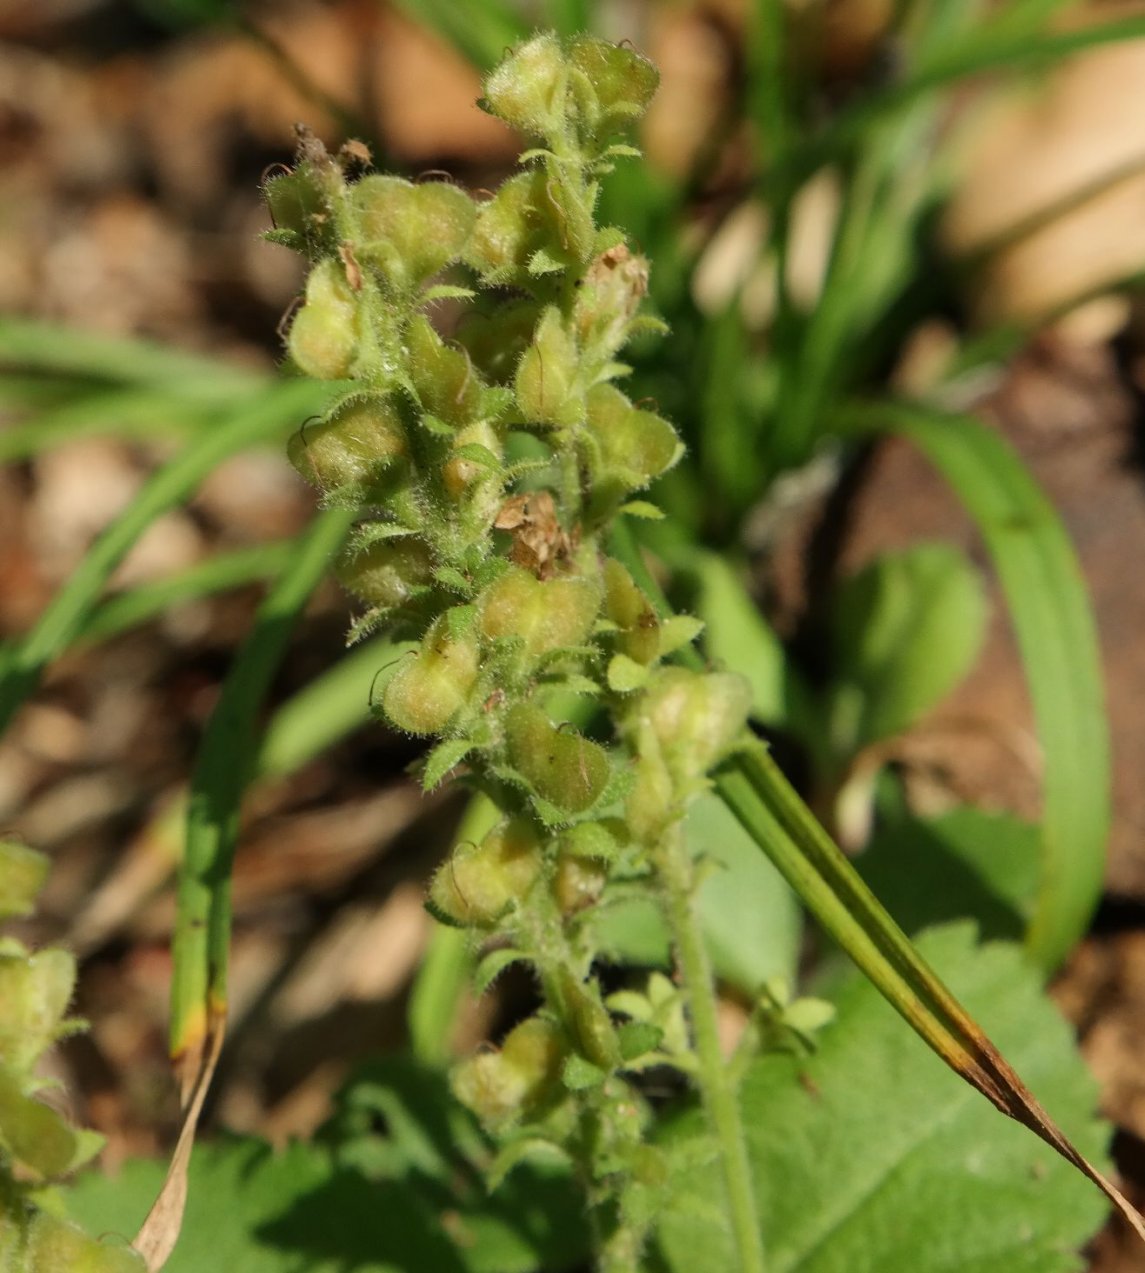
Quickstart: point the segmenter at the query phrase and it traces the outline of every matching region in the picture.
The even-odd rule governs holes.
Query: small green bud
[[[592,261],[581,280],[574,308],[575,329],[583,347],[591,350],[596,358],[612,356],[627,341],[631,321],[638,309],[648,287],[648,260],[642,256],[633,255],[626,245],[618,244],[601,253]]]
[[[441,482],[448,497],[456,503],[466,499],[471,514],[483,529],[491,525],[503,500],[503,479],[499,464],[502,453],[502,443],[491,422],[480,420],[459,430],[452,443],[449,458],[444,461],[441,470]]]
[[[412,320],[408,333],[409,365],[410,375],[423,408],[445,423],[459,427],[473,419],[481,410],[483,385],[466,350],[452,349],[443,342],[424,315],[419,314]]]
[[[468,700],[478,677],[478,646],[475,636],[469,632],[452,638],[448,630],[448,611],[435,620],[425,635],[417,656],[405,660],[386,686],[383,696],[383,710],[388,720],[397,728],[413,734],[426,735],[440,733]]]
[[[607,133],[630,124],[642,116],[655,93],[659,83],[659,74],[654,64],[631,49],[590,35],[577,35],[569,42],[568,55],[575,92],[587,125],[602,141]]]
[[[43,1052],[68,1030],[63,1019],[75,985],[75,961],[69,953],[59,948],[48,948],[32,954],[7,953],[0,957],[0,1040],[0,1061],[16,1074],[30,1070]]]
[[[575,342],[564,326],[559,310],[549,306],[543,313],[535,333],[533,342],[526,350],[519,365],[515,380],[515,390],[519,407],[525,422],[559,427],[576,424],[584,418],[585,398],[578,384],[579,354]]]
[[[356,299],[340,262],[328,258],[313,268],[307,281],[305,302],[294,318],[287,340],[288,352],[300,369],[307,375],[317,379],[343,379],[350,374],[358,344]]]
[[[659,656],[660,648],[660,623],[651,602],[635,583],[627,570],[619,561],[610,558],[604,562],[605,596],[605,615],[621,629],[615,638],[618,649],[639,664],[648,665]]]
[[[553,894],[563,915],[571,915],[595,903],[601,895],[608,880],[608,867],[603,861],[562,852],[558,857],[553,883]]]
[[[331,161],[319,166],[305,161],[294,170],[271,178],[262,188],[274,225],[272,237],[314,257],[332,253],[335,246],[335,229],[331,209],[331,195],[342,183],[341,173]]]
[[[515,1027],[505,1039],[500,1052],[479,1054],[468,1059],[455,1068],[451,1082],[454,1093],[489,1128],[503,1127],[536,1111],[558,1092],[561,1066],[567,1051],[561,1031],[555,1024],[539,1017],[533,1017]]]
[[[367,395],[344,399],[321,421],[309,424],[292,436],[288,446],[288,458],[301,475],[325,491],[351,485],[371,485],[380,479],[384,471],[408,455],[407,439],[398,402],[392,395]]]
[[[615,1027],[601,1000],[599,989],[595,982],[583,983],[566,967],[560,970],[560,991],[576,1050],[591,1063],[606,1071],[615,1068],[620,1062],[620,1049]]]
[[[11,841],[0,841],[0,918],[29,915],[46,877],[50,862],[44,855],[21,844]]]
[[[682,453],[682,446],[672,426],[656,414],[636,408],[625,395],[610,384],[598,384],[589,392],[587,417],[589,429],[599,449],[602,481],[615,484],[625,491],[641,489],[676,463]]]
[[[42,1211],[36,1214],[29,1228],[28,1241],[21,1268],[26,1273],[134,1273],[145,1273],[146,1265],[141,1255],[130,1247],[99,1241],[89,1236],[72,1223]]]
[[[389,283],[400,290],[414,289],[461,256],[473,227],[476,209],[466,192],[447,182],[428,182],[416,185],[395,176],[369,175],[354,185],[351,200],[357,215],[360,261],[378,268]]]
[[[505,58],[485,80],[482,107],[524,133],[545,138],[559,136],[565,129],[565,101],[567,62],[558,37],[546,32],[525,43]]]
[[[540,873],[542,865],[541,842],[532,824],[524,819],[518,818],[500,823],[477,846],[470,843],[459,845],[435,875],[430,887],[430,902],[434,911],[461,926],[484,928],[493,927],[512,905],[523,900]]]
[[[505,721],[509,763],[527,780],[539,796],[564,812],[574,814],[589,809],[603,793],[610,774],[609,759],[604,749],[573,731],[558,729],[541,709],[529,702],[510,708]]]
[[[481,631],[489,639],[517,636],[523,638],[526,657],[532,660],[559,649],[582,645],[588,638],[600,604],[600,595],[596,582],[584,577],[564,576],[542,581],[523,569],[513,567],[487,588],[482,598]]]
[[[409,537],[378,540],[358,549],[348,548],[336,563],[335,574],[346,589],[372,606],[388,608],[402,606],[433,583],[433,560],[427,544],[421,538]]]
[[[659,671],[643,695],[637,709],[641,722],[649,727],[659,744],[664,760],[677,784],[684,785],[703,775],[727,753],[744,729],[751,704],[751,692],[747,680],[735,673],[699,673],[669,666]]]

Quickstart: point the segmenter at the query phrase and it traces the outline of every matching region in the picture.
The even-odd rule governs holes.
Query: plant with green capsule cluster
[[[96,1156],[104,1141],[97,1133],[72,1127],[41,1095],[50,1084],[36,1074],[42,1055],[62,1038],[84,1027],[81,1021],[65,1016],[75,983],[75,961],[67,951],[52,947],[33,952],[12,936],[0,939],[0,1271],[15,1273],[136,1273],[144,1268],[143,1260],[131,1249],[97,1241],[63,1218],[56,1184]],[[0,920],[30,914],[47,872],[47,858],[20,845],[0,842]]]
[[[667,665],[700,631],[689,615],[662,620],[627,568],[606,550],[618,517],[656,515],[637,495],[678,460],[682,449],[671,424],[624,394],[622,350],[635,333],[662,326],[639,312],[649,268],[617,229],[594,223],[600,183],[617,159],[637,153],[617,137],[643,113],[658,83],[655,68],[635,52],[594,38],[543,35],[518,48],[485,82],[484,108],[538,141],[498,192],[479,204],[452,184],[370,175],[349,181],[346,164],[305,140],[298,166],[267,184],[274,240],[307,254],[313,265],[287,343],[291,361],[308,376],[349,382],[327,414],[294,437],[290,458],[331,504],[354,508],[359,520],[337,574],[368,607],[354,634],[380,627],[417,639],[416,650],[386,671],[380,697],[383,717],[401,731],[438,739],[422,764],[427,789],[463,764],[465,779],[494,799],[503,819],[478,843],[461,845],[431,883],[430,909],[488,942],[494,970],[516,959],[532,964],[543,990],[543,1007],[509,1033],[499,1050],[464,1061],[454,1073],[454,1090],[505,1143],[495,1176],[531,1149],[555,1146],[570,1158],[588,1193],[603,1267],[632,1268],[644,1243],[666,1168],[660,1152],[643,1141],[648,1111],[625,1073],[663,1064],[696,1076],[723,1152],[745,1268],[755,1267],[759,1241],[737,1112],[719,1051],[711,977],[693,910],[697,871],[680,829],[688,804],[709,786],[708,774],[743,735],[751,695],[739,676]],[[633,1015],[630,993],[610,1006],[593,974],[595,918],[610,897],[637,889],[657,899],[673,934],[684,987]],[[465,307],[452,339],[443,339],[425,311],[442,300]]]

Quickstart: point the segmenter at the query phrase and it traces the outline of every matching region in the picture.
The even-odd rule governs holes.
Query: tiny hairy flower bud
[[[615,640],[619,650],[638,663],[648,666],[660,653],[660,624],[654,609],[645,594],[636,585],[628,571],[619,561],[609,558],[604,563],[605,595],[605,615],[621,629]]]
[[[321,421],[310,423],[293,435],[288,445],[288,458],[300,474],[325,491],[351,485],[368,485],[377,481],[385,470],[408,454],[406,435],[397,401],[392,395],[364,395],[344,399]]]
[[[546,32],[520,46],[500,63],[484,82],[482,105],[490,112],[512,126],[528,134],[549,138],[563,133],[565,126],[565,92],[567,64],[558,36]]]
[[[42,854],[13,841],[0,841],[0,918],[29,915],[47,875],[50,860]]]
[[[441,482],[446,493],[452,501],[468,500],[471,513],[483,527],[492,522],[503,499],[502,475],[500,469],[502,445],[495,428],[487,421],[479,420],[458,430],[452,444],[450,457],[441,466]]]
[[[589,88],[597,117],[587,121],[602,141],[605,130],[612,131],[631,123],[643,115],[659,85],[659,74],[653,63],[624,45],[618,45],[591,35],[577,35],[568,44],[568,59],[574,75],[578,98]]]
[[[405,659],[385,688],[382,701],[385,716],[397,728],[413,734],[429,735],[441,732],[468,700],[478,677],[478,646],[475,636],[468,633],[452,639],[448,634],[447,615],[440,615],[428,629],[417,656]]]
[[[562,852],[558,857],[553,883],[553,894],[563,915],[571,915],[593,904],[601,896],[608,878],[608,867],[603,861]]]
[[[319,166],[304,161],[295,170],[273,177],[264,184],[263,191],[274,225],[273,234],[281,243],[287,235],[290,246],[313,255],[331,251],[334,245],[334,226],[329,197],[342,179],[334,164],[329,163]]]
[[[476,208],[466,192],[449,183],[436,181],[415,184],[394,176],[368,175],[354,186],[351,199],[358,216],[359,260],[378,268],[389,283],[402,290],[418,287],[462,254],[474,223]]]
[[[588,425],[601,453],[601,479],[613,482],[627,490],[641,489],[674,465],[684,451],[671,425],[656,414],[635,408],[624,394],[609,384],[598,384],[588,393]]]
[[[542,864],[541,842],[533,825],[525,819],[518,818],[499,823],[477,846],[470,843],[459,845],[434,876],[429,893],[430,906],[438,914],[461,926],[491,928],[513,904],[522,901],[540,873]]]
[[[564,576],[542,581],[521,568],[512,568],[490,586],[482,597],[481,631],[490,639],[516,636],[523,637],[526,657],[533,660],[560,648],[582,645],[587,639],[600,604],[599,590],[594,581],[584,577]]]
[[[481,409],[483,385],[466,350],[450,348],[443,342],[424,315],[414,316],[408,332],[409,368],[411,378],[423,408],[438,419],[450,425],[460,426],[471,420]]]
[[[432,584],[433,559],[425,540],[411,537],[378,540],[358,549],[349,548],[336,563],[335,574],[346,589],[370,605],[378,607],[395,607],[403,605],[415,595]]]
[[[745,726],[751,703],[750,687],[744,677],[731,673],[698,673],[680,668],[662,668],[650,683],[638,707],[641,722],[649,727],[657,740],[666,764],[676,782],[682,786],[703,775],[726,754]]]
[[[293,319],[287,339],[288,353],[305,374],[317,379],[342,379],[350,374],[358,343],[356,299],[340,262],[328,258],[313,268],[307,282],[305,303]]]
[[[0,1019],[0,1063],[14,1074],[30,1071],[39,1058],[67,1029],[62,1022],[75,985],[75,961],[69,953],[59,948],[47,948],[31,954],[9,949],[0,958],[0,1003],[5,1007]]]
[[[532,1017],[516,1026],[505,1039],[500,1051],[473,1056],[456,1067],[450,1080],[453,1092],[488,1128],[502,1127],[537,1110],[558,1091],[561,1066],[567,1051],[561,1031],[555,1024],[540,1017]]]
[[[530,703],[522,703],[507,712],[505,724],[509,763],[526,779],[539,796],[563,812],[577,813],[589,809],[604,791],[610,772],[609,759],[604,749],[574,731],[558,729],[541,709]]]
[[[584,984],[567,967],[560,970],[561,995],[568,1015],[568,1023],[577,1051],[594,1065],[606,1070],[614,1068],[620,1061],[619,1041],[611,1017],[601,1001],[599,989],[594,982]]]
[[[590,264],[581,281],[574,309],[574,319],[577,334],[583,346],[598,357],[609,356],[619,350],[628,338],[630,323],[647,291],[649,270],[647,258],[633,254],[625,244],[617,244],[598,255]]]
[[[531,344],[523,355],[516,374],[515,387],[518,404],[525,421],[550,426],[565,426],[577,423],[584,418],[585,404],[583,392],[578,386],[579,354],[574,340],[565,328],[557,307],[548,307],[543,313]]]

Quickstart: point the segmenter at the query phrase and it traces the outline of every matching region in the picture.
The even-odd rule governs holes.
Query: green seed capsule
[[[350,198],[357,215],[360,242],[359,257],[365,263],[376,266],[391,285],[401,290],[418,287],[461,255],[473,227],[476,209],[466,192],[447,182],[427,182],[417,185],[394,176],[369,175],[357,183]]]
[[[346,589],[372,606],[383,607],[398,607],[409,601],[411,597],[433,583],[433,561],[428,547],[423,540],[411,537],[374,542],[359,550],[345,552],[335,566],[335,575]]]
[[[655,736],[665,763],[677,783],[684,784],[704,774],[725,755],[744,729],[751,703],[750,687],[743,677],[730,673],[698,673],[679,668],[664,668],[659,671],[642,697],[639,708],[640,719]]]
[[[444,343],[424,316],[419,314],[412,320],[408,333],[409,371],[422,406],[428,412],[448,424],[461,427],[481,411],[483,384],[466,351],[451,348]]]
[[[576,1049],[583,1057],[602,1069],[610,1070],[620,1063],[620,1049],[615,1027],[601,1000],[596,982],[582,983],[567,967],[560,970],[561,993]]]
[[[528,41],[503,60],[484,82],[483,107],[517,129],[536,136],[548,137],[562,130],[564,122],[564,100],[567,65],[558,37],[549,32]]]
[[[538,262],[556,269],[580,260],[582,245],[578,239],[579,214],[561,203],[561,190],[551,182],[543,169],[534,169],[507,180],[492,198],[480,206],[465,258],[487,284],[509,284],[531,290],[535,283]]]
[[[577,35],[568,44],[568,57],[579,102],[585,103],[587,87],[592,107],[589,124],[602,131],[597,135],[603,140],[603,133],[631,123],[644,113],[658,86],[659,74],[654,64],[631,49],[590,35]]]
[[[356,299],[340,263],[329,259],[313,267],[307,283],[305,303],[294,318],[287,340],[288,353],[305,374],[317,379],[343,379],[350,374],[358,344],[356,321]]]
[[[474,636],[468,633],[455,638],[449,638],[446,613],[434,621],[422,642],[418,655],[407,659],[390,680],[383,695],[383,710],[388,720],[397,728],[413,734],[427,735],[440,733],[468,700],[478,678],[478,645]]]
[[[435,875],[430,888],[430,901],[434,910],[460,926],[483,928],[493,927],[512,905],[522,901],[539,875],[542,867],[541,843],[533,825],[524,819],[513,819],[496,826],[478,845],[464,844],[456,849]]]
[[[558,729],[540,708],[526,702],[513,708],[506,715],[505,726],[509,761],[543,799],[567,813],[578,813],[590,808],[604,791],[610,772],[608,756],[604,749],[573,731]]]
[[[569,916],[597,902],[608,880],[608,867],[603,861],[563,853],[558,857],[556,870],[553,880],[553,893],[562,914]]]
[[[523,637],[526,657],[533,660],[558,649],[582,645],[588,638],[600,604],[600,594],[595,582],[581,577],[561,577],[541,582],[524,569],[511,569],[487,589],[481,600],[481,632],[490,639],[516,636]]]
[[[98,1241],[90,1237],[73,1224],[44,1212],[38,1212],[30,1225],[27,1246],[21,1268],[27,1273],[135,1273],[145,1273],[146,1265],[142,1257],[130,1247]]]
[[[505,1039],[500,1052],[481,1054],[468,1059],[455,1068],[451,1081],[454,1094],[489,1128],[503,1127],[534,1112],[559,1091],[561,1066],[567,1051],[561,1032],[554,1023],[534,1016],[518,1025]]]
[[[620,391],[610,384],[601,384],[593,387],[587,398],[588,424],[599,449],[601,458],[601,478],[630,490],[641,489],[672,466],[682,454],[682,447],[672,426],[656,414],[636,408]]]
[[[292,436],[288,448],[288,458],[301,475],[325,491],[349,485],[371,485],[380,479],[383,473],[408,455],[408,444],[397,400],[391,395],[370,395],[350,398],[342,402],[321,421],[309,424]]]
[[[543,313],[532,342],[522,357],[515,379],[515,390],[521,414],[527,422],[551,426],[565,426],[578,423],[585,415],[585,398],[578,385],[579,356],[574,340],[564,327],[559,310],[550,306]]]

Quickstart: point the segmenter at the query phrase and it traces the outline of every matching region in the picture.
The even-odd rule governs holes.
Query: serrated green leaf
[[[182,1237],[164,1273],[213,1273],[233,1269],[248,1273],[407,1273],[441,1269],[453,1273],[533,1273],[535,1269],[564,1270],[583,1262],[587,1246],[582,1203],[563,1165],[529,1156],[491,1197],[475,1163],[489,1153],[470,1116],[451,1098],[444,1077],[397,1058],[367,1067],[338,1099],[339,1111],[315,1144],[293,1144],[277,1155],[262,1141],[235,1138],[195,1149],[191,1164],[189,1201]],[[70,1213],[99,1233],[133,1233],[163,1179],[163,1163],[137,1160],[128,1163],[115,1180],[87,1175],[69,1193]]]
[[[567,1058],[562,1068],[562,1082],[571,1091],[582,1091],[601,1085],[607,1077],[606,1071],[576,1053],[571,1053]]]
[[[457,738],[443,741],[431,750],[425,760],[422,776],[423,791],[432,791],[442,780],[473,748],[473,743],[469,739]]]
[[[838,587],[832,603],[833,670],[837,680],[831,692],[830,720],[831,740],[837,754],[845,759],[867,744],[899,733],[923,716],[965,676],[976,658],[985,633],[986,603],[982,580],[964,555],[949,545],[934,543],[880,556]]]
[[[1075,1273],[1083,1266],[1075,1253],[1101,1223],[1107,1209],[1101,1197],[1047,1146],[998,1116],[986,1100],[952,1078],[920,1042],[908,1035],[868,981],[852,976],[838,996],[838,1020],[821,1034],[819,1052],[808,1058],[767,1055],[750,1066],[741,1094],[770,1273],[849,1273],[902,1270],[912,1273]],[[1096,1087],[1075,1052],[1068,1027],[1041,992],[1037,974],[1015,944],[974,947],[971,925],[930,931],[919,945],[1066,1125],[1084,1153],[1100,1157],[1108,1132],[1093,1117]],[[735,1267],[724,1227],[711,1221],[719,1174],[689,1175],[665,1214],[659,1235],[667,1266],[676,1272]],[[673,1152],[703,1125],[691,1115],[675,1125],[667,1141]]]

